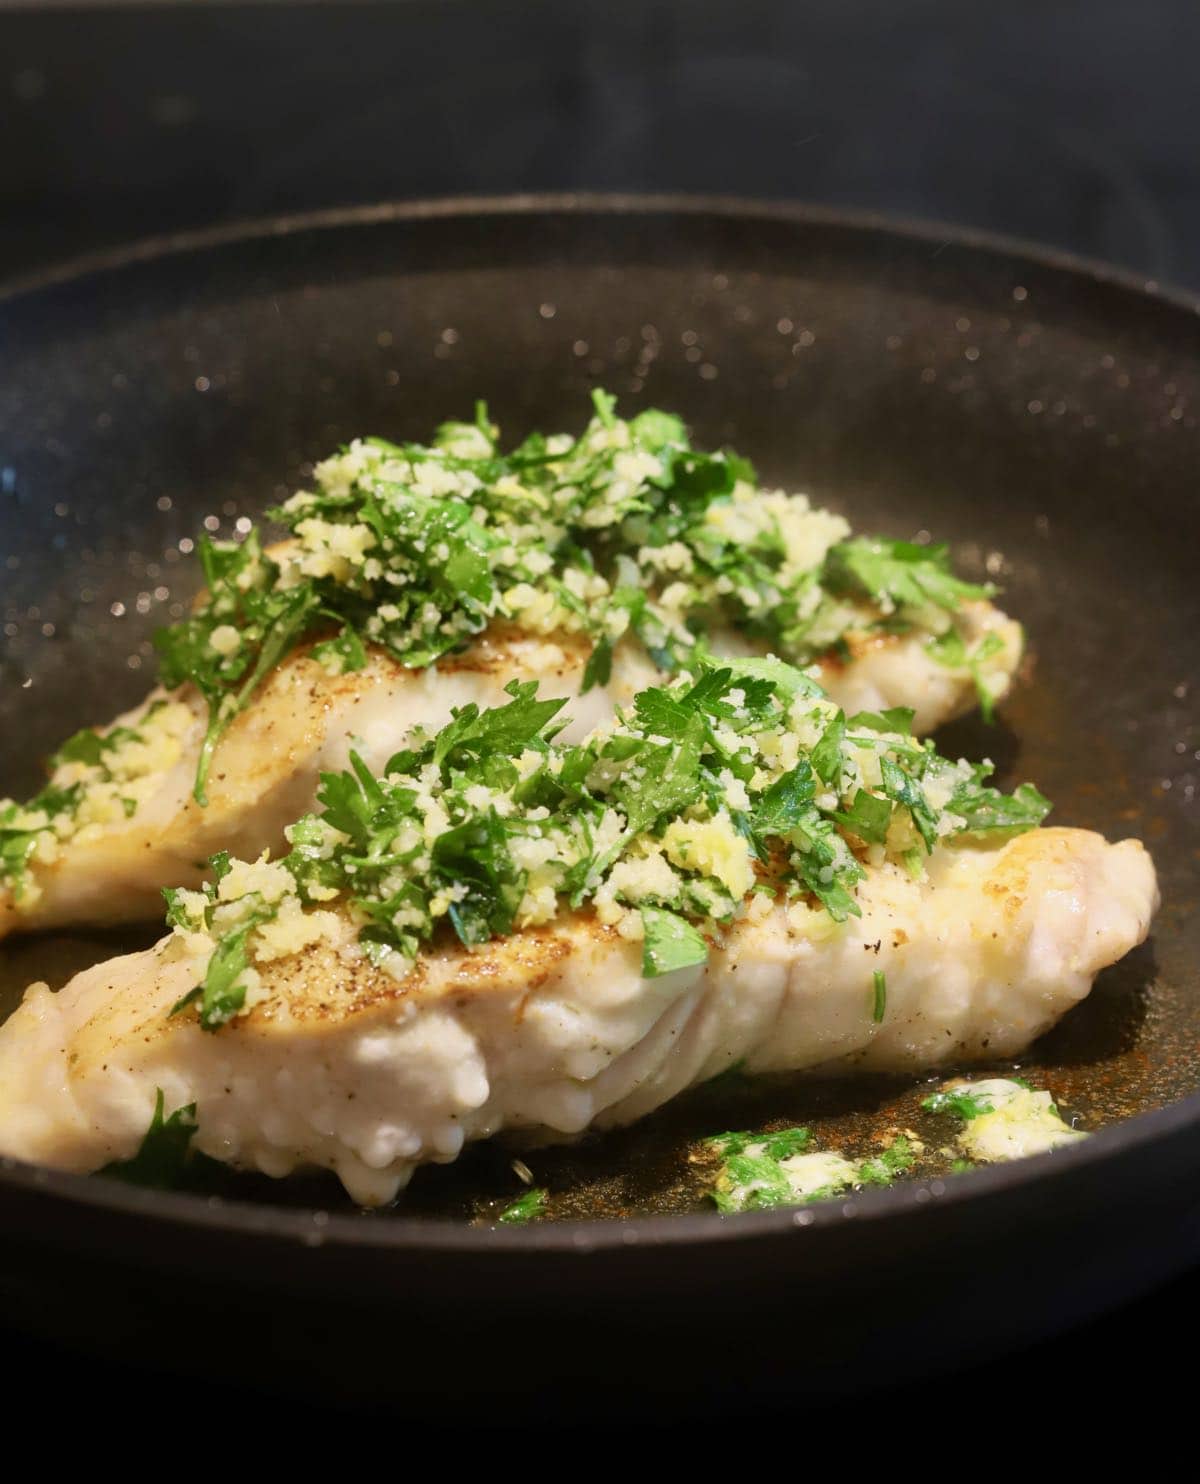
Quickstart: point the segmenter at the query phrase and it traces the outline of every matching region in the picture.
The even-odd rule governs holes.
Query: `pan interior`
[[[152,681],[152,630],[180,613],[197,582],[188,543],[203,528],[223,535],[302,482],[313,461],[357,433],[420,438],[482,396],[507,432],[577,426],[595,384],[617,392],[625,409],[657,404],[683,413],[701,444],[730,443],[754,461],[763,480],[806,491],[865,530],[949,540],[965,574],[995,580],[1029,633],[1033,659],[996,727],[971,718],[941,733],[941,751],[995,759],[1004,785],[1031,778],[1057,803],[1053,821],[1143,838],[1157,861],[1165,901],[1151,942],[1100,978],[1092,996],[1026,1056],[1021,1068],[1087,1129],[1158,1107],[1200,1088],[1200,928],[1193,910],[1200,856],[1196,786],[1200,778],[1200,586],[1195,580],[1200,339],[1194,314],[1080,272],[1007,252],[785,214],[595,210],[472,211],[364,222],[191,250],[19,296],[0,306],[6,352],[0,371],[0,559],[4,564],[0,723],[0,793],[32,791],[40,758],[68,733],[134,702]],[[629,1131],[520,1155],[552,1195],[548,1215],[574,1217],[698,1209],[712,1173],[702,1140],[726,1128],[803,1122],[825,1147],[866,1153],[896,1129],[916,1129],[936,1170],[947,1131],[919,1111],[925,1084],[885,1079],[826,1081],[790,1078],[705,1087]],[[486,1221],[519,1190],[509,1148],[488,1146],[418,1176],[398,1212]],[[154,940],[154,930],[14,939],[0,947],[0,1012],[7,1013],[33,978],[59,984],[84,963]],[[231,1179],[231,1192],[301,1205],[342,1201],[328,1181],[274,1182]]]

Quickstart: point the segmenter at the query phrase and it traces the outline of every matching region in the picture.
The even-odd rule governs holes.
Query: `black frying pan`
[[[357,1216],[330,1187],[237,1182],[216,1195],[168,1195],[0,1164],[0,1290],[9,1317],[66,1340],[221,1375],[457,1410],[467,1394],[503,1409],[536,1389],[543,1404],[696,1396],[727,1383],[813,1395],[922,1371],[1029,1339],[1143,1289],[1200,1255],[1200,933],[1193,910],[1200,857],[1197,470],[1200,465],[1200,327],[1195,306],[1104,269],[961,233],[925,233],[821,212],[735,203],[581,200],[453,203],[355,212],[166,242],[29,285],[0,301],[0,565],[4,583],[0,793],[34,788],[38,758],[69,732],[136,700],[153,675],[149,638],[196,584],[178,544],[205,523],[226,533],[301,480],[306,463],[357,432],[420,437],[483,394],[508,430],[575,425],[591,384],[684,412],[700,443],[734,442],[770,478],[846,511],[856,526],[906,537],[922,527],[951,540],[967,572],[999,571],[1009,609],[1028,624],[1035,662],[998,728],[963,722],[942,735],[942,750],[994,756],[1008,780],[1031,775],[1058,802],[1057,821],[1145,838],[1159,865],[1165,899],[1153,942],[1101,978],[1092,997],[1036,1048],[1027,1063],[1096,1137],[1056,1155],[801,1209],[724,1219],[702,1212],[686,1153],[699,1133],[771,1116],[815,1123],[831,1140],[919,1114],[912,1084],[782,1081],[689,1098],[633,1130],[537,1158],[562,1220],[517,1230],[471,1225],[472,1201],[512,1183],[506,1159],[480,1150],[455,1170],[423,1173],[397,1211]],[[127,941],[95,934],[4,945],[0,964],[8,1006],[27,979],[66,973]]]

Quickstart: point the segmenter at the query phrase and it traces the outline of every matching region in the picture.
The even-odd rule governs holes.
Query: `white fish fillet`
[[[1153,864],[1138,841],[1110,844],[1091,831],[1037,829],[992,849],[940,848],[920,884],[892,865],[870,871],[858,891],[863,915],[837,927],[822,910],[776,905],[738,921],[703,966],[647,980],[641,976],[641,948],[583,914],[470,951],[454,946],[425,952],[403,983],[374,968],[352,948],[353,928],[343,917],[334,936],[286,959],[259,964],[265,998],[215,1034],[202,1031],[193,1015],[166,1016],[170,1006],[196,982],[200,966],[175,939],[84,971],[58,994],[36,985],[0,1032],[0,1153],[72,1171],[89,1171],[137,1151],[161,1087],[167,1109],[197,1104],[196,1148],[230,1164],[280,1177],[304,1165],[334,1169],[353,1198],[367,1205],[391,1200],[420,1163],[453,1161],[465,1142],[510,1129],[568,1138],[589,1127],[628,1124],[741,1059],[750,1072],[858,1067],[897,1072],[1015,1055],[1089,992],[1094,975],[1143,940],[1158,899]],[[886,1012],[874,1022],[872,975],[886,972]]]
[[[94,826],[64,844],[55,860],[31,866],[36,889],[20,904],[0,885],[0,935],[75,924],[151,920],[160,916],[162,886],[195,886],[203,878],[205,858],[220,848],[246,860],[283,847],[283,828],[314,807],[320,772],[344,770],[353,747],[378,774],[415,724],[436,730],[450,720],[452,710],[472,702],[483,708],[505,703],[504,687],[510,680],[539,680],[543,695],[570,697],[568,741],[578,741],[661,676],[640,648],[628,643],[617,648],[610,684],[579,694],[590,646],[578,636],[537,637],[495,624],[476,644],[426,670],[408,670],[375,648],[364,670],[334,677],[299,649],[273,671],[246,711],[236,718],[218,747],[209,781],[207,807],[197,805],[191,794],[205,726],[205,703],[189,686],[175,694],[195,716],[174,762],[163,771],[133,816]],[[847,662],[830,661],[816,668],[819,680],[848,713],[905,705],[916,708],[915,731],[926,732],[976,704],[975,682],[969,671],[942,666],[925,651],[926,636],[863,637]],[[997,699],[1008,690],[1023,647],[1020,626],[986,602],[965,604],[958,620],[970,645],[994,631],[1003,644],[988,660],[987,682]],[[730,633],[710,636],[719,652],[749,652],[749,646]],[[168,694],[160,690],[116,723],[136,728],[149,705]]]

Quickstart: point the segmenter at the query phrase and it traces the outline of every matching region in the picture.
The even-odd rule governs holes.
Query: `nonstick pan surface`
[[[1021,1064],[1097,1137],[1050,1157],[805,1208],[725,1220],[703,1210],[704,1170],[691,1158],[704,1134],[776,1118],[808,1123],[837,1148],[866,1144],[879,1128],[919,1124],[922,1087],[909,1081],[737,1083],[688,1098],[632,1130],[530,1158],[560,1220],[497,1231],[489,1216],[514,1191],[508,1152],[482,1149],[453,1169],[425,1172],[396,1211],[363,1218],[328,1185],[239,1181],[202,1195],[159,1194],[5,1165],[0,1170],[4,1301],[15,1318],[91,1348],[159,1349],[165,1361],[353,1395],[446,1397],[439,1371],[469,1339],[493,1360],[458,1386],[494,1401],[523,1394],[535,1366],[545,1396],[682,1394],[752,1376],[760,1386],[844,1389],[1016,1343],[1132,1293],[1200,1254],[1200,934],[1194,908],[1200,865],[1197,469],[1200,465],[1200,327],[1195,306],[1107,270],[992,240],[814,211],[731,202],[575,199],[445,203],[354,212],[164,243],[30,284],[0,300],[0,793],[34,789],[40,760],[64,736],[137,700],[153,678],[152,629],[177,615],[197,584],[188,544],[202,528],[225,535],[302,482],[312,461],[357,433],[420,438],[482,396],[507,432],[578,425],[592,385],[683,413],[701,444],[732,443],[772,480],[846,513],[856,528],[950,540],[964,572],[997,580],[1032,641],[1025,680],[995,727],[969,720],[941,733],[941,750],[994,758],[1007,784],[1032,776],[1057,804],[1054,821],[1143,837],[1157,860],[1165,899],[1152,941],[1120,965]],[[3,1009],[37,976],[60,982],[84,962],[151,940],[152,933],[37,938],[0,947]],[[424,1357],[417,1379],[401,1357],[416,1340]]]

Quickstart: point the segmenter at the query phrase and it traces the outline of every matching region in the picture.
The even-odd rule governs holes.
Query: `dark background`
[[[1157,279],[1200,286],[1200,159],[1196,150],[1200,9],[1195,0],[636,0],[401,0],[375,4],[203,3],[6,7],[0,0],[0,275],[22,273],[94,246],[250,216],[404,197],[565,189],[705,191],[792,198],[883,210],[1004,231],[1117,261]]]
[[[1200,153],[1197,149],[1200,0],[1008,0],[832,0],[828,3],[702,0],[404,0],[375,4],[205,4],[8,8],[0,1],[0,277],[24,276],[81,253],[159,233],[274,213],[407,197],[550,190],[688,190],[805,199],[993,229],[1115,261],[1157,280],[1200,290]],[[1191,1277],[1114,1318],[935,1388],[942,1425],[960,1416],[1030,1424],[1038,1412],[1112,1400],[1104,1426],[1136,1409],[1142,1383],[1153,1381],[1159,1415],[1170,1406],[1169,1375],[1152,1358],[1173,1350],[1197,1311],[1200,1282]],[[23,1359],[32,1399],[52,1374],[90,1421],[170,1404],[180,1385],[153,1375],[93,1368],[9,1336]],[[886,1428],[923,1409],[916,1391],[889,1397]],[[204,1389],[188,1386],[188,1408],[205,1407]]]

